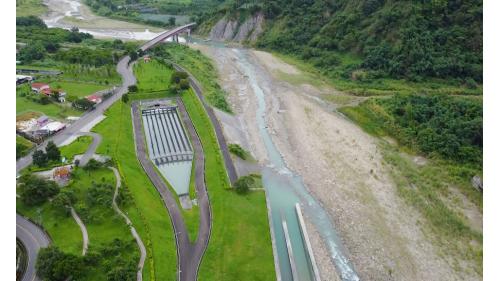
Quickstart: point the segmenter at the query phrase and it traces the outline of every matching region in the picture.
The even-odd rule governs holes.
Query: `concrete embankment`
[[[309,261],[310,261],[312,269],[313,269],[314,280],[317,281],[321,281],[320,275],[319,272],[314,255],[305,223],[299,203],[298,202],[295,206],[301,232],[301,235],[305,245],[306,245],[306,253]]]

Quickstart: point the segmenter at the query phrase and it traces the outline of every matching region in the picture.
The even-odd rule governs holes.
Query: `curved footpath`
[[[24,281],[40,281],[41,279],[36,276],[35,265],[37,256],[40,249],[47,247],[50,243],[50,239],[48,235],[37,225],[16,213],[16,235],[18,239],[22,242],[26,249],[27,253],[27,267],[22,279]]]
[[[119,173],[117,169],[113,167],[107,167],[112,170],[115,176],[116,180],[116,186],[115,191],[113,196],[112,207],[118,214],[124,218],[127,224],[130,228],[131,232],[137,243],[140,250],[140,259],[138,263],[137,281],[142,281],[142,271],[146,257],[146,249],[143,242],[140,237],[136,230],[133,226],[131,221],[121,210],[118,206],[116,202],[117,197],[119,192],[119,188],[121,187],[121,178]]]
[[[88,244],[89,240],[88,236],[88,232],[85,225],[76,212],[73,207],[70,207],[71,214],[73,218],[79,226],[82,233],[82,245],[83,243],[82,252],[82,256],[85,256],[88,248]]]

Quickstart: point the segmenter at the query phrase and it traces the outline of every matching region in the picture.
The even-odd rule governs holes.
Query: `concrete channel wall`
[[[289,261],[291,266],[292,276],[293,281],[299,281],[298,276],[295,260],[293,253],[293,251],[291,241],[289,236],[288,227],[285,219],[283,217],[282,222],[285,240],[288,253]]]
[[[307,231],[305,223],[299,203],[296,203],[295,208],[296,208],[296,212],[299,222],[301,233],[302,238],[306,246],[306,250],[307,256],[309,260],[311,263],[314,275],[314,280],[317,281],[321,281],[321,280],[318,268],[315,259],[314,255]]]

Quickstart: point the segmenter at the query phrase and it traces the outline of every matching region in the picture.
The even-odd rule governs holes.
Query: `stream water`
[[[295,262],[298,280],[303,281],[314,280],[312,269],[302,238],[300,228],[295,209],[295,204],[299,203],[326,243],[337,270],[342,280],[347,281],[357,281],[359,278],[344,253],[343,248],[332,224],[326,212],[317,201],[308,192],[301,177],[288,168],[272,139],[266,125],[266,106],[265,95],[256,78],[255,69],[249,61],[247,50],[235,49],[238,59],[236,63],[240,65],[242,70],[247,77],[258,101],[258,106],[256,114],[256,119],[261,137],[265,145],[269,163],[262,171],[262,179],[267,192],[271,208],[272,223],[274,228],[276,246],[282,280],[293,280],[291,266],[285,241],[282,223],[283,219],[287,223]]]
[[[357,281],[359,278],[343,252],[343,248],[332,224],[326,212],[321,206],[308,192],[301,177],[288,168],[272,139],[266,125],[266,108],[265,93],[259,85],[255,69],[248,58],[248,51],[243,49],[234,49],[238,58],[236,62],[247,77],[258,101],[258,108],[256,112],[256,120],[261,138],[264,142],[269,162],[262,170],[262,179],[267,192],[270,205],[273,226],[280,273],[283,281],[293,280],[291,265],[288,254],[282,222],[286,221],[296,268],[297,281],[314,281],[311,263],[307,255],[307,251],[303,242],[300,228],[295,209],[296,202],[300,204],[308,218],[314,225],[326,243],[330,254],[335,263],[337,271],[343,281]],[[49,27],[60,27],[68,29],[73,27],[63,21],[63,17],[73,17],[83,20],[87,20],[82,16],[80,2],[75,0],[45,0],[51,12],[43,18]],[[79,30],[90,33],[97,37],[143,40],[153,39],[157,34],[146,29],[142,31],[133,31],[103,27]],[[224,44],[194,40],[201,44],[209,44],[213,47],[224,48]],[[184,38],[178,38],[183,42]]]

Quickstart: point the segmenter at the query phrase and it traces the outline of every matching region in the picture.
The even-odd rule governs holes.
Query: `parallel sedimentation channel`
[[[269,162],[267,166],[262,169],[262,178],[270,203],[272,222],[274,230],[274,239],[278,257],[279,272],[282,280],[307,281],[314,281],[316,278],[308,251],[303,238],[300,225],[295,206],[299,203],[326,243],[331,257],[342,280],[347,281],[357,281],[359,278],[345,255],[344,251],[333,225],[326,212],[321,206],[316,199],[311,196],[307,190],[300,175],[295,174],[286,165],[281,155],[268,132],[266,122],[266,102],[265,95],[256,78],[256,71],[248,59],[246,50],[234,50],[238,58],[236,62],[249,80],[251,87],[258,101],[258,107],[256,113],[256,120],[261,138],[265,146]],[[290,244],[288,248],[285,239],[285,230]],[[293,252],[293,258],[289,257],[288,252]],[[292,259],[295,264],[291,264]]]

